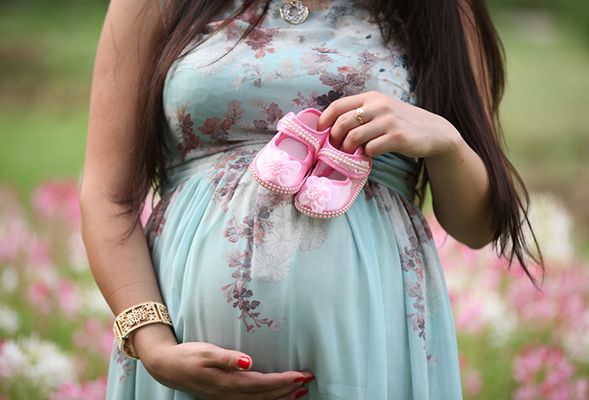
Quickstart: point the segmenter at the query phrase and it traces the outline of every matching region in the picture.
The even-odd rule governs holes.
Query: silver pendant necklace
[[[281,18],[286,21],[292,24],[299,24],[305,21],[309,14],[309,9],[299,0],[290,0],[285,3],[281,5],[279,9]]]

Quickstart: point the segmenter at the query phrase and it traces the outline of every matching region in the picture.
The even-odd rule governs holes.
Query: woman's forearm
[[[148,301],[162,301],[161,296],[141,226],[137,225],[128,239],[123,239],[126,230],[129,226],[131,217],[127,216],[115,215],[118,211],[116,206],[107,201],[82,201],[82,233],[88,256],[90,267],[98,286],[114,314],[118,314],[126,308],[138,303]]]
[[[447,121],[442,119],[440,129],[454,130],[450,133],[455,139],[446,151],[424,158],[432,192],[434,212],[438,220],[447,232],[458,240],[473,248],[479,248],[489,243],[493,237],[491,225],[492,215],[489,181],[486,169],[481,159],[468,145],[452,125]]]
[[[83,188],[81,201],[82,215],[82,233],[91,269],[98,286],[115,316],[125,309],[140,303],[151,301],[163,302],[161,294],[149,253],[146,239],[142,227],[138,224],[128,239],[123,239],[126,230],[131,222],[131,216],[117,214],[120,210],[113,203],[103,199],[89,198],[94,195],[85,193]],[[176,343],[176,339],[172,331],[168,326],[157,324],[157,326],[147,326],[137,330],[132,337],[135,346],[142,357],[150,347],[150,343],[160,343],[164,341]]]

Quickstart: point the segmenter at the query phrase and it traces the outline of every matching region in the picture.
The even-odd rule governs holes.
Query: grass
[[[518,14],[501,18],[501,34],[506,46],[508,65],[508,84],[502,110],[506,139],[512,160],[523,176],[531,190],[552,192],[562,199],[575,218],[578,243],[586,253],[589,249],[589,210],[586,206],[586,199],[589,194],[589,189],[581,184],[589,180],[589,165],[585,162],[589,147],[589,65],[589,53],[584,42],[564,25],[553,25],[549,19],[538,23],[528,22],[531,26],[527,31],[517,23]]]
[[[16,186],[19,192],[26,196],[36,185],[45,180],[56,177],[75,177],[80,173],[83,160],[83,150],[85,142],[85,135],[84,128],[87,122],[86,112],[80,111],[70,114],[40,110],[31,115],[21,110],[10,113],[0,112],[0,125],[3,129],[2,142],[0,149],[0,181]]]
[[[77,177],[81,172],[86,133],[88,101],[92,66],[97,41],[106,6],[89,2],[72,2],[67,5],[63,2],[14,2],[2,3],[0,14],[0,104],[0,124],[2,131],[2,145],[0,149],[0,182],[14,186],[22,197],[27,197],[40,182],[52,177]]]

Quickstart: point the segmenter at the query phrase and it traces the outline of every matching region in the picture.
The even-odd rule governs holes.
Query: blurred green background
[[[589,253],[589,209],[586,205],[589,194],[589,163],[585,162],[589,148],[589,0],[493,0],[489,5],[505,46],[508,60],[508,86],[502,108],[505,134],[510,156],[532,191],[552,192],[563,200],[575,219],[577,244],[585,253]],[[0,4],[0,124],[2,135],[0,147],[0,182],[12,184],[25,199],[37,184],[51,176],[79,177],[83,160],[92,64],[98,36],[107,5],[107,0],[72,1],[68,0],[3,0]]]

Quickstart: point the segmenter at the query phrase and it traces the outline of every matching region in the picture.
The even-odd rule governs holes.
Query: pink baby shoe
[[[333,147],[328,138],[318,153],[316,165],[311,173],[305,180],[300,190],[295,197],[295,207],[301,212],[312,217],[321,218],[333,218],[345,213],[352,205],[366,182],[372,166],[372,159],[364,154],[363,148],[359,147],[353,154],[346,153]]]
[[[294,194],[299,191],[307,174],[315,163],[318,152],[329,135],[330,127],[320,132],[316,130],[318,121],[321,111],[308,107],[297,114],[290,112],[279,120],[277,126],[278,131],[268,144],[262,148],[251,163],[250,170],[255,180],[267,189],[274,192],[287,195]]]

